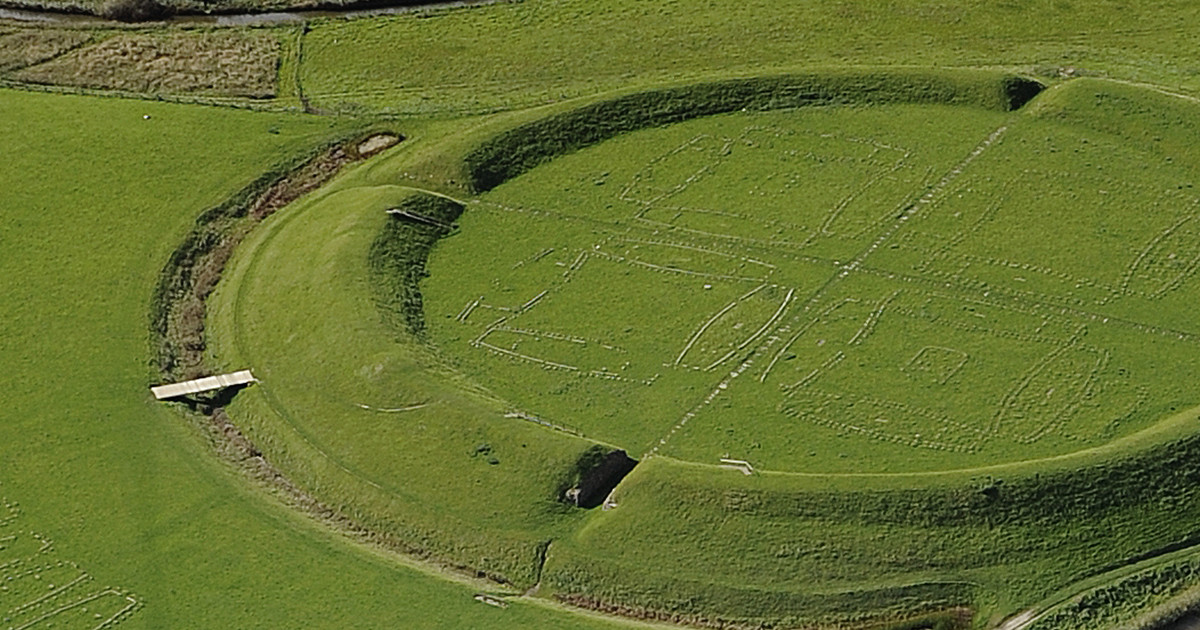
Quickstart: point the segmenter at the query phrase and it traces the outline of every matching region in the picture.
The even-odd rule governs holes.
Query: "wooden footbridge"
[[[249,369],[236,372],[175,383],[151,387],[152,392],[157,400],[164,400],[192,394],[200,393],[258,382]]]

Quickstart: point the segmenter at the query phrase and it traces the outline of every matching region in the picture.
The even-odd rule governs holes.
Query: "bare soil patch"
[[[402,139],[394,134],[377,134],[367,138],[359,143],[357,147],[357,151],[360,156],[367,157],[375,154],[397,144]]]

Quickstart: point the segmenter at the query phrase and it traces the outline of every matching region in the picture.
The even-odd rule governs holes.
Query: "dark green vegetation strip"
[[[608,100],[534,122],[500,134],[464,156],[470,186],[481,193],[558,156],[629,131],[675,123],[694,118],[741,110],[759,111],[821,105],[870,105],[904,103],[933,103],[975,106],[1003,110],[1017,109],[1039,93],[1043,86],[1030,79],[987,72],[857,72],[849,71],[733,80],[648,91]]]
[[[394,209],[399,214],[389,221],[371,247],[369,255],[371,282],[378,305],[387,321],[411,336],[423,337],[425,327],[423,303],[419,283],[427,276],[426,261],[437,241],[452,231],[452,226],[464,210],[460,204],[442,197],[417,193],[398,204]]]
[[[1197,611],[1200,611],[1200,558],[1194,557],[1139,572],[1109,584],[1090,590],[1044,616],[1029,626],[1027,630],[1089,630],[1097,628],[1131,630],[1182,630],[1194,626]]]

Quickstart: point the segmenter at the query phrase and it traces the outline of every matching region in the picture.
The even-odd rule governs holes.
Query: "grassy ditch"
[[[1100,628],[1115,630],[1169,630],[1190,627],[1185,624],[1189,618],[1194,620],[1196,611],[1200,609],[1200,559],[1194,556],[1142,571],[1080,594],[1027,626],[1027,630],[1079,630]]]
[[[936,582],[884,586],[874,585],[844,591],[826,590],[808,593],[788,588],[781,589],[742,587],[728,583],[715,584],[703,578],[677,580],[665,589],[661,575],[653,570],[627,566],[614,570],[586,558],[573,565],[564,564],[562,555],[552,546],[550,552],[554,560],[543,575],[543,588],[558,600],[575,606],[634,618],[712,628],[824,627],[881,630],[933,629],[940,630],[960,630],[970,627],[974,615],[970,605],[977,594],[970,583]]]
[[[367,157],[356,150],[361,142],[340,140],[330,144],[313,157],[296,158],[267,172],[224,202],[204,212],[196,221],[196,225],[172,255],[161,275],[151,305],[151,328],[155,350],[155,368],[164,380],[185,380],[200,377],[210,370],[204,365],[205,301],[215,288],[233,251],[255,225],[292,201],[324,184],[349,163]]]
[[[512,178],[554,158],[629,131],[681,122],[689,119],[741,110],[760,111],[822,105],[870,105],[908,103],[930,103],[977,106],[989,109],[1014,110],[1039,93],[1043,86],[1030,79],[984,72],[857,72],[849,71],[733,80],[648,91],[604,101],[517,127],[492,138],[464,156],[470,186],[477,192],[487,191]]]
[[[405,199],[392,210],[395,218],[388,222],[371,247],[369,255],[371,284],[374,288],[378,306],[388,321],[406,334],[421,338],[425,335],[424,311],[420,283],[427,276],[426,261],[436,242],[454,230],[453,225],[465,209],[460,204],[442,197],[418,193]]]

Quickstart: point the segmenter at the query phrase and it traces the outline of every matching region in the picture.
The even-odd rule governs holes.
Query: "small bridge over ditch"
[[[152,392],[157,400],[164,400],[176,398],[183,396],[232,387],[245,385],[258,382],[249,369],[235,372],[176,383],[151,387]]]

